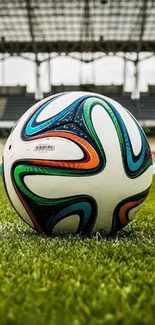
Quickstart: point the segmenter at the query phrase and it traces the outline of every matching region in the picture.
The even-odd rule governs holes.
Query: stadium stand
[[[124,61],[124,86],[126,79],[126,63],[128,59],[133,63],[134,69],[134,80],[135,94],[139,94],[138,83],[139,73],[138,65],[141,61],[140,53],[143,52],[150,57],[155,53],[155,37],[154,20],[155,10],[154,1],[140,0],[125,1],[99,0],[63,1],[59,0],[55,1],[48,0],[44,2],[40,0],[30,0],[16,1],[9,0],[0,2],[1,22],[0,26],[1,34],[0,49],[2,63],[4,63],[5,56],[18,56],[30,59],[27,55],[29,53],[33,54],[33,60],[36,64],[36,96],[42,95],[40,84],[40,67],[43,62],[49,63],[53,56],[63,54],[70,56],[87,63],[91,62],[103,56],[113,53],[121,57]],[[52,85],[51,93],[55,93],[70,90],[87,90],[100,93],[110,97],[121,103],[124,106],[139,120],[155,120],[155,85],[149,86],[148,93],[140,93],[140,99],[131,99],[131,93],[124,93],[122,85],[83,85],[76,86],[60,85],[61,86]],[[8,87],[3,86],[0,90],[0,123],[7,121],[15,121],[31,106],[35,103],[35,95],[26,93],[26,86]],[[50,64],[48,64],[48,84],[50,90],[51,73]],[[46,59],[40,56],[41,53],[46,55]],[[134,54],[133,57],[128,54]]]
[[[139,120],[155,120],[155,86],[152,85],[148,87],[148,92],[141,93],[140,100],[135,100],[131,99],[131,92],[123,92],[123,85],[103,85],[83,84],[81,85],[53,85],[50,93],[44,93],[44,98],[52,94],[57,93],[64,91],[75,91],[79,90],[86,91],[90,91],[100,93],[117,101],[125,107]],[[36,102],[35,95],[32,93],[26,93],[26,87],[18,87],[0,87],[0,121],[14,121],[18,120],[21,115]]]
[[[16,87],[10,86],[3,86],[1,87],[0,88],[0,121],[2,121],[4,126],[5,125],[4,121],[13,121],[13,122],[17,121],[22,114],[37,101],[34,99],[34,94],[28,93],[26,91],[26,87],[24,86],[14,86]]]
[[[4,97],[0,97],[0,120],[4,114],[4,113],[6,106],[6,100],[8,100]]]
[[[2,120],[7,121],[11,120],[16,121],[21,115],[25,113],[26,110],[32,106],[35,102],[34,95],[22,94],[11,94],[13,95],[9,95],[6,97],[6,101],[4,113],[2,117]]]

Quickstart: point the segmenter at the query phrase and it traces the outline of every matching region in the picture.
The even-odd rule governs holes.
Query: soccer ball
[[[130,222],[141,206],[148,194],[152,179],[152,160],[149,145],[141,128],[133,116],[117,102],[107,97],[98,94],[86,92],[70,92],[54,95],[42,100],[33,106],[22,116],[13,129],[7,141],[4,152],[3,172],[6,191],[14,208],[24,221],[33,228],[48,235],[59,235],[64,233],[77,234],[88,236],[97,232],[106,235],[114,234]]]

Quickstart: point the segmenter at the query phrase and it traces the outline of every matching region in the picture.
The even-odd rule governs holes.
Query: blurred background
[[[48,0],[44,1],[38,0],[0,0],[0,156],[2,155],[3,147],[13,125],[27,109],[40,99],[52,94],[64,91],[77,90],[97,92],[112,98],[119,102],[125,107],[136,117],[146,133],[155,159],[155,0]]]

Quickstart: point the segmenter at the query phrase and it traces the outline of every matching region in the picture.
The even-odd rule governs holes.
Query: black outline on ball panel
[[[27,212],[34,225],[35,229],[37,230],[35,226],[35,224],[39,226],[42,231],[47,235],[48,235],[47,223],[51,217],[51,215],[55,215],[59,213],[64,209],[69,207],[78,202],[80,203],[84,202],[88,202],[90,204],[91,208],[91,213],[89,217],[88,222],[85,226],[84,230],[79,234],[83,236],[88,235],[89,235],[93,228],[96,221],[97,213],[97,205],[96,200],[92,197],[88,195],[82,194],[84,195],[74,195],[73,197],[69,196],[67,202],[64,202],[58,203],[56,201],[60,199],[55,199],[55,204],[53,206],[53,203],[49,204],[53,199],[48,198],[49,203],[47,204],[49,205],[41,204],[36,202],[21,191],[21,190],[14,180],[13,173],[14,175],[14,168],[19,165],[17,162],[12,167],[12,183],[14,184],[14,188],[19,199],[21,201],[20,197],[22,198],[23,202],[20,203],[26,202],[25,203],[24,208]],[[30,175],[26,172],[21,172],[20,177],[21,180],[25,187],[31,194],[35,194],[38,198],[41,197],[37,195],[30,190],[26,185],[24,181],[24,177],[28,175]],[[78,231],[81,224],[82,216],[79,212],[80,220]],[[31,217],[31,214],[35,220],[33,221]],[[27,208],[31,213],[29,214],[27,210]],[[68,197],[63,198],[66,200],[67,198]],[[30,174],[31,176],[34,174]]]
[[[135,206],[134,206],[130,208],[130,206],[125,212],[125,216],[127,220],[128,218],[128,224],[131,220],[128,217],[128,213],[133,209],[144,203],[149,193],[149,192],[151,185],[147,188],[147,189],[139,193],[133,195],[124,199],[120,202],[118,204],[115,208],[113,213],[112,226],[110,231],[108,235],[108,236],[113,235],[117,232],[124,228],[127,225],[122,224],[120,218],[119,214],[120,210],[124,205],[128,203],[135,202]],[[136,205],[136,200],[137,202],[140,200],[141,200],[144,199],[142,202]]]
[[[3,172],[3,177],[2,177],[5,190],[9,201],[11,205],[17,214],[27,226],[29,226],[31,229],[36,230],[35,226],[31,218],[30,217],[29,215],[29,217],[32,223],[33,223],[34,227],[33,227],[23,218],[15,207],[15,206],[13,202],[14,201],[12,201],[7,188],[5,177],[5,173],[3,170],[4,174]],[[22,204],[24,211],[25,209],[22,203],[15,190],[14,185],[13,187],[18,199],[20,200],[21,206]],[[12,170],[12,166],[11,168],[11,176],[12,184],[13,186]],[[4,168],[4,160],[3,163],[3,167],[2,171]],[[28,214],[27,211],[26,213]]]

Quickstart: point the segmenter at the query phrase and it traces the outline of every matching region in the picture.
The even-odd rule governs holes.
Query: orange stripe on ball
[[[133,208],[141,204],[146,198],[146,196],[144,197],[143,198],[133,202],[134,201],[126,203],[125,205],[120,208],[119,215],[120,220],[123,225],[127,225],[130,221],[127,217],[128,216],[127,213],[128,209],[129,211]]]

